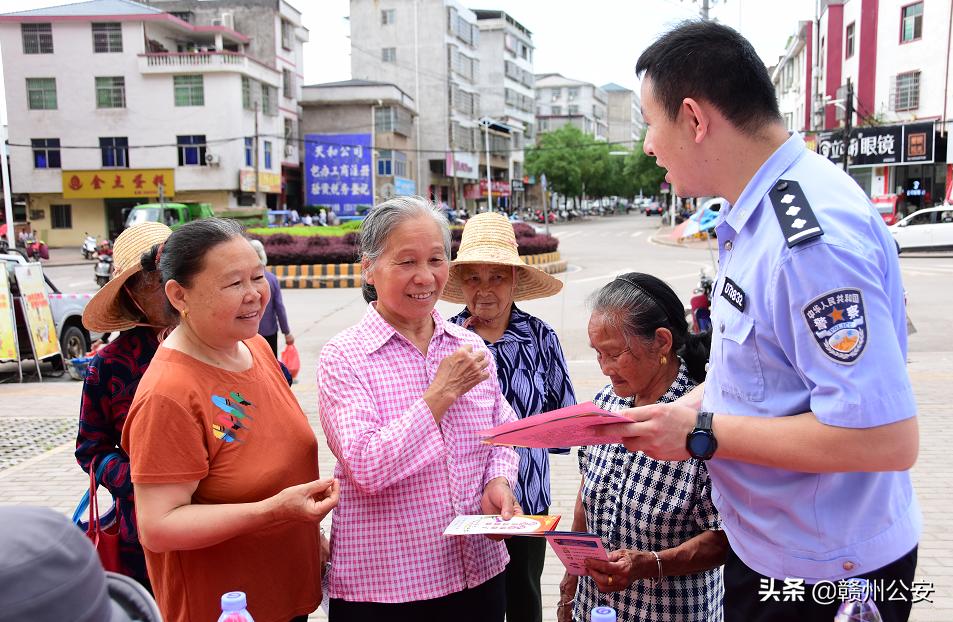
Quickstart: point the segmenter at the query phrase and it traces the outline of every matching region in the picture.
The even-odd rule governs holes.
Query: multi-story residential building
[[[583,132],[600,140],[608,140],[607,108],[608,98],[605,92],[591,83],[564,77],[559,73],[537,74],[535,83],[537,130],[539,134],[554,130],[571,123]]]
[[[418,0],[412,3],[401,0],[350,1],[351,65],[353,79],[393,84],[412,97],[417,106],[416,175],[422,193],[441,203],[464,208],[464,185],[480,183],[480,159],[483,143],[479,121],[481,117],[480,72],[480,30],[476,14],[454,0]],[[469,199],[465,206],[473,209],[476,203]]]
[[[608,141],[630,150],[641,141],[644,131],[644,121],[642,117],[640,100],[638,95],[633,91],[615,83],[610,83],[600,87],[608,96]]]
[[[374,204],[398,195],[417,195],[416,166],[417,155],[415,148],[417,137],[415,102],[409,95],[393,84],[360,80],[349,81],[304,86],[301,102],[303,113],[301,121],[301,133],[305,140],[303,149],[308,150],[321,141],[309,138],[315,135],[339,134],[345,130],[347,134],[369,134],[374,153],[373,187],[371,192]],[[308,184],[319,180],[320,176],[306,171],[306,194],[320,194],[309,191]]]
[[[785,53],[771,70],[771,78],[775,88],[780,110],[786,126],[791,131],[807,131],[811,129],[812,99],[812,83],[813,23],[809,21],[801,21],[798,26],[796,33],[789,38]]]
[[[850,173],[869,195],[897,194],[907,211],[949,198],[953,171],[953,155],[948,138],[953,110],[953,79],[950,55],[952,5],[941,0],[828,0],[819,7],[815,52],[818,61],[812,68],[813,128],[820,131],[816,139],[817,149],[838,163],[844,164],[843,126],[847,120],[845,110],[853,109],[849,119],[853,128],[847,149]],[[848,83],[853,96],[848,100]]]
[[[492,191],[501,206],[517,208],[523,206],[524,144],[533,140],[535,129],[535,113],[532,32],[505,12],[496,10],[474,10],[480,30],[480,89],[482,114],[488,118],[484,129],[489,131],[489,145],[491,176],[495,187]],[[473,187],[485,201],[485,183]],[[512,198],[507,197],[507,192],[512,192]]]
[[[210,202],[217,211],[246,206],[281,207],[283,160],[297,162],[293,124],[290,137],[283,107],[297,101],[296,91],[283,88],[284,73],[278,67],[251,54],[252,39],[223,14],[215,23],[193,23],[160,9],[125,0],[93,0],[88,2],[0,15],[0,30],[10,136],[13,191],[27,196],[31,224],[50,245],[77,245],[85,233],[113,236],[122,230],[126,212],[136,204],[160,198]],[[272,2],[274,25],[288,21],[288,40],[276,44],[291,47],[297,59],[306,33],[288,4]]]

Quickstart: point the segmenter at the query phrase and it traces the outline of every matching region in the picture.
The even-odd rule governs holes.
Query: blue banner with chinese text
[[[304,134],[306,204],[310,206],[330,206],[338,216],[354,216],[358,206],[369,206],[373,204],[371,134]]]

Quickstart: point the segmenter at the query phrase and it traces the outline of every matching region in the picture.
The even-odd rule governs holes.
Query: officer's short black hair
[[[636,73],[651,78],[654,96],[671,119],[675,121],[683,99],[688,97],[705,101],[713,105],[739,129],[748,133],[755,133],[767,124],[781,120],[774,88],[766,67],[748,40],[729,27],[709,21],[686,21],[664,34],[642,53],[636,65]]]

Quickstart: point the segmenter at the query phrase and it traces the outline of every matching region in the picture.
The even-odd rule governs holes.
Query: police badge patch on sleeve
[[[865,311],[861,292],[857,289],[838,289],[823,295],[806,305],[803,309],[804,317],[817,343],[828,357],[839,363],[852,364],[858,360],[866,345],[867,328],[865,322]]]

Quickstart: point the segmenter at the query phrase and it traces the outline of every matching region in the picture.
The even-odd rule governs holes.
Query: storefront
[[[950,165],[941,160],[947,152],[947,137],[938,133],[933,121],[897,125],[853,128],[846,152],[849,159],[849,173],[868,196],[900,195],[899,213],[904,214],[942,202],[950,181]],[[843,168],[845,153],[843,132],[824,132],[816,134],[812,142],[817,152]]]

